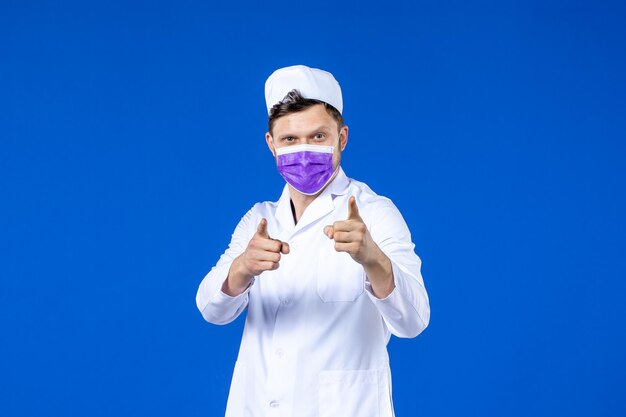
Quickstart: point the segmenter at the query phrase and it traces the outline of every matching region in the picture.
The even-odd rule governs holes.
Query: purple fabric
[[[311,195],[315,194],[321,190],[334,173],[332,157],[333,153],[325,153],[306,151],[302,151],[283,155],[278,155],[277,160],[278,169],[281,175],[289,184],[302,193]]]

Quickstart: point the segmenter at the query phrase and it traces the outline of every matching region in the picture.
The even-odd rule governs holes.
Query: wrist
[[[365,262],[363,264],[364,269],[369,270],[376,271],[380,271],[388,269],[390,270],[391,267],[389,258],[376,245],[373,255]]]
[[[226,294],[232,296],[237,296],[244,292],[249,285],[253,277],[245,269],[240,255],[232,263],[227,277],[222,287],[222,291]]]
[[[394,290],[395,286],[392,267],[390,259],[380,250],[380,254],[376,256],[373,260],[366,265],[363,266],[368,280],[371,285],[372,290],[375,296],[379,298],[384,298],[390,294]]]

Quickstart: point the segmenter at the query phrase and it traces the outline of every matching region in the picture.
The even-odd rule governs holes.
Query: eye
[[[284,137],[282,140],[287,143],[291,143],[295,141],[295,137],[291,136],[287,136],[289,137]]]
[[[326,139],[326,135],[325,134],[320,132],[321,133],[317,133],[314,137],[316,139],[321,141]]]

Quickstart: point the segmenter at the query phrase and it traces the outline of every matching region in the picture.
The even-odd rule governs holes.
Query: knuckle
[[[253,262],[251,262],[245,266],[253,275],[258,275],[259,273],[259,268],[257,264]]]

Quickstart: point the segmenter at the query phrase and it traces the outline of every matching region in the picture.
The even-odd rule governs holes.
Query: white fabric
[[[266,81],[265,86],[265,97],[268,114],[270,113],[272,107],[282,101],[289,92],[295,89],[305,98],[321,100],[333,106],[342,114],[343,108],[343,103],[341,90],[338,83],[332,74],[326,71],[301,65],[297,65],[279,69],[270,75]]]
[[[294,145],[275,148],[277,155],[282,155],[300,152],[305,151],[311,152],[332,154],[334,151],[334,146],[313,145],[307,144],[302,144],[300,145]]]
[[[235,230],[229,247],[199,286],[196,302],[203,316],[210,323],[223,324],[231,322],[247,307],[247,315],[238,358],[235,367],[226,412],[227,417],[279,416],[284,417],[393,417],[390,370],[386,346],[391,334],[401,337],[415,337],[428,325],[430,314],[428,298],[420,272],[421,262],[414,250],[409,231],[400,213],[389,199],[376,195],[366,184],[347,178],[341,168],[335,179],[307,208],[298,223],[294,225],[287,185],[278,202],[258,203],[243,217]],[[348,217],[348,197],[355,195],[359,211],[374,240],[391,260],[396,289],[385,299],[378,299],[373,294],[362,267],[347,254],[334,251],[334,242],[322,233],[325,226]],[[269,236],[290,243],[290,253],[282,256],[279,269],[259,275],[242,295],[231,297],[220,291],[232,261],[244,251],[263,217],[267,219]]]

